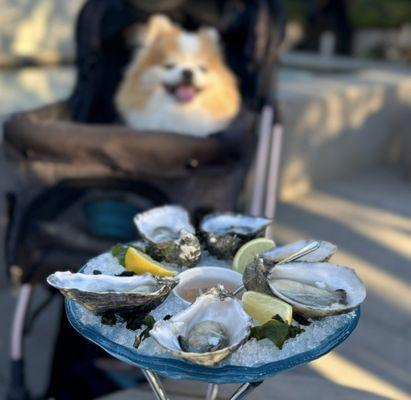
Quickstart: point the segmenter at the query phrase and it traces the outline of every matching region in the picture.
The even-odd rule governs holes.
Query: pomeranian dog
[[[235,76],[225,64],[219,42],[218,32],[212,28],[203,28],[193,33],[185,31],[162,15],[156,15],[150,18],[146,28],[139,36],[139,49],[127,69],[116,94],[115,101],[118,112],[127,125],[138,130],[171,132],[202,137],[225,129],[238,113],[241,105],[241,100]]]

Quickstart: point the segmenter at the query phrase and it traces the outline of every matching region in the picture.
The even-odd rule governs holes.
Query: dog
[[[139,48],[130,64],[126,69],[124,78],[120,84],[115,97],[116,107],[125,124],[137,130],[146,131],[159,131],[203,137],[225,129],[240,111],[241,99],[236,78],[224,61],[217,31],[212,28],[202,28],[195,32],[188,32],[173,23],[164,15],[155,15],[149,19],[146,29],[139,36]]]

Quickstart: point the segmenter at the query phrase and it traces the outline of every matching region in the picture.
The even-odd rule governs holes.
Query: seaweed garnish
[[[294,320],[301,325],[308,326],[311,324],[311,321],[310,321],[303,316],[299,314],[294,314],[293,317]]]
[[[136,275],[133,271],[131,271],[125,270],[120,273],[115,275],[117,277],[130,277]]]
[[[111,248],[111,252],[112,256],[116,258],[120,265],[124,266],[125,268],[125,255],[129,247],[132,247],[140,251],[144,252],[144,248],[141,244],[137,242],[138,243],[131,243],[126,245],[118,243]]]
[[[138,348],[142,342],[150,336],[150,332],[153,327],[155,323],[155,320],[151,315],[147,315],[144,319],[144,325],[147,327],[138,335],[136,335],[133,347]]]
[[[252,327],[250,337],[254,338],[258,340],[266,339],[270,340],[281,350],[286,340],[292,338],[305,331],[298,326],[289,325],[278,315],[277,315],[263,325]]]
[[[136,348],[138,348],[144,340],[150,337],[150,332],[154,325],[156,321],[155,320],[151,315],[147,315],[144,319],[144,325],[146,325],[146,327],[140,334],[135,337],[135,340],[133,346]],[[168,314],[162,318],[164,319],[162,320],[169,320],[173,316]]]
[[[117,322],[117,318],[114,312],[107,312],[101,315],[101,323],[105,325],[114,326]]]
[[[141,328],[141,327],[145,322],[146,315],[130,315],[128,316],[123,316],[123,318],[126,322],[126,328],[134,331]]]
[[[129,247],[122,244],[116,244],[111,248],[111,252],[112,256],[116,258],[120,265],[125,266],[125,255],[128,248]]]

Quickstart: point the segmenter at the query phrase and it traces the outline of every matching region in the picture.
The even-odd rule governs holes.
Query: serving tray
[[[281,372],[314,360],[329,352],[344,341],[355,329],[360,317],[360,307],[353,311],[348,319],[328,335],[314,347],[310,349],[280,360],[251,367],[224,364],[220,366],[209,367],[197,365],[178,359],[169,357],[151,356],[144,354],[134,348],[128,347],[109,338],[106,333],[107,327],[101,324],[93,325],[85,324],[82,319],[82,307],[71,300],[66,300],[66,311],[68,319],[72,325],[81,335],[102,348],[114,357],[124,362],[146,370],[152,371],[166,378],[181,380],[183,379],[204,381],[216,384],[258,382]]]

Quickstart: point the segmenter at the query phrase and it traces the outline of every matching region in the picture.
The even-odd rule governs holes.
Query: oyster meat
[[[194,227],[191,225],[187,211],[178,206],[164,206],[151,209],[145,212],[138,214],[134,217],[135,224],[141,236],[147,244],[146,251],[152,257],[158,261],[163,261],[181,266],[192,266],[199,260],[201,253],[200,242],[196,236]]]
[[[229,338],[224,326],[218,322],[210,320],[204,320],[194,325],[187,334],[187,337],[179,336],[178,339],[182,350],[186,352],[203,353],[216,351],[225,347],[228,345]]]
[[[262,258],[256,258],[246,269],[243,275],[243,282],[247,290],[252,290],[276,296],[291,305],[294,311],[306,317],[321,317],[349,312],[363,302],[366,296],[366,291],[364,285],[353,270],[347,267],[329,263],[294,262],[272,266],[267,265]]]
[[[170,319],[156,322],[150,334],[161,346],[174,355],[194,363],[204,365],[214,365],[228,356],[247,340],[250,333],[252,320],[244,310],[239,300],[235,298],[221,286],[219,286],[198,297],[193,304]]]
[[[205,240],[207,248],[211,254],[221,258],[232,258],[240,247],[247,242],[257,237],[264,236],[265,230],[270,224],[271,220],[267,218],[250,216],[226,212],[224,213],[213,213],[204,217],[200,224],[200,231]]]
[[[331,290],[300,282],[287,279],[271,279],[268,284],[274,288],[277,292],[290,299],[303,305],[318,307],[332,306],[334,304],[348,304],[346,299],[347,295],[344,289]]]
[[[170,292],[178,284],[178,279],[174,278],[163,278],[155,277],[149,274],[139,275],[124,277],[105,275],[92,275],[80,273],[73,273],[69,271],[57,272],[51,275],[47,278],[47,282],[52,286],[58,289],[66,297],[75,301],[96,314],[102,314],[108,312],[122,312],[126,311],[141,312],[147,312],[153,309],[163,302]]]
[[[302,240],[286,245],[277,247],[274,249],[264,253],[263,256],[265,261],[269,263],[275,264],[283,260],[292,254],[293,254],[307,246],[313,240]],[[319,262],[328,261],[337,250],[337,246],[329,242],[325,241],[319,241],[319,248],[304,256],[298,259],[298,261],[313,262]]]

